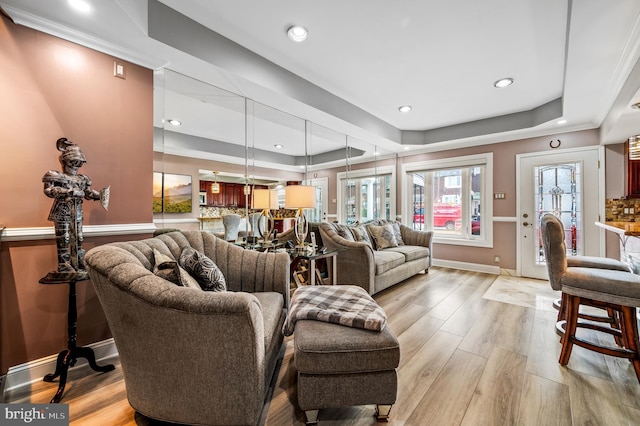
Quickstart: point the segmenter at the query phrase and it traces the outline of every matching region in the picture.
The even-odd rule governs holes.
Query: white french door
[[[603,190],[604,172],[600,167],[603,151],[600,147],[551,152],[517,155],[517,170],[518,188],[517,204],[518,248],[517,271],[519,276],[542,279],[547,279],[548,275],[542,247],[540,224],[541,216],[550,212],[560,218],[564,225],[567,255],[584,255],[599,256],[601,252],[600,231],[595,225],[599,218],[604,201],[602,194]]]
[[[316,187],[316,205],[315,209],[308,209],[305,213],[308,220],[312,222],[327,222],[328,204],[328,178],[316,178],[305,182],[305,184]]]

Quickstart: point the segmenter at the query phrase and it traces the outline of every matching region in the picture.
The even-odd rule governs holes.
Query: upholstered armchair
[[[238,238],[241,219],[241,216],[237,214],[227,214],[222,217],[224,229],[224,239],[227,241],[236,241]]]
[[[136,411],[153,419],[184,424],[215,424],[252,425],[258,422],[282,345],[283,337],[281,332],[289,302],[289,256],[285,253],[262,253],[240,248],[204,231],[170,232],[147,240],[111,244],[95,247],[87,252],[85,261],[118,350],[129,402]],[[204,254],[216,264],[225,278],[227,291],[215,292],[177,285],[154,274],[154,250],[177,260],[185,247],[191,247]]]
[[[251,237],[261,237],[261,235],[265,230],[265,219],[261,212],[255,213],[250,213],[248,217],[249,219],[250,230],[248,235]]]

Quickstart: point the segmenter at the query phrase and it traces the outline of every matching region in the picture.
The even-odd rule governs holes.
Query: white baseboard
[[[436,259],[434,258],[432,262],[433,266],[445,267],[455,269],[465,270],[469,271],[486,273],[490,274],[499,275],[501,274],[501,269],[499,266],[495,266],[456,261]]]
[[[15,366],[9,368],[5,378],[5,391],[13,390],[42,380],[45,375],[53,373],[55,370],[58,353],[36,360]],[[87,346],[93,350],[95,354],[97,363],[100,364],[102,360],[114,357],[118,354],[113,338],[94,343]],[[89,364],[85,358],[78,358],[77,362],[73,368],[78,368]]]

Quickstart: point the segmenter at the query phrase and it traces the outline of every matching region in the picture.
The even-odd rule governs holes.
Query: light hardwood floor
[[[506,279],[492,275],[433,267],[428,274],[420,274],[374,297],[387,312],[388,324],[400,340],[401,354],[397,401],[392,410],[390,425],[640,425],[640,387],[629,361],[608,357],[575,347],[568,367],[561,367],[557,362],[560,350],[559,339],[554,330],[556,313],[550,305],[554,295],[545,281]],[[63,403],[69,403],[71,425],[149,425],[154,423],[134,412],[127,402],[124,383],[116,358],[116,371],[99,375],[86,368],[71,369]],[[288,337],[283,359],[270,402],[265,409],[265,424],[271,426],[304,425],[304,415],[296,405],[296,373],[292,358],[292,340]],[[374,405],[321,410],[320,425],[374,425],[374,407]],[[26,389],[5,394],[5,402],[47,403],[55,392],[58,384],[40,382]]]

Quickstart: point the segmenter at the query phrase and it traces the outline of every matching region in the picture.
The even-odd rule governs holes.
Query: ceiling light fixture
[[[308,35],[308,30],[301,26],[295,25],[290,27],[289,27],[287,31],[287,36],[292,40],[296,42],[301,42],[307,39]]]
[[[636,109],[640,109],[640,102],[635,102],[637,103],[633,103],[631,106],[631,108]]]
[[[494,87],[499,88],[503,88],[509,86],[514,83],[514,79],[512,78],[503,78],[494,82]]]
[[[87,2],[83,0],[68,0],[69,5],[75,9],[76,10],[83,13],[88,13],[92,11],[91,5]]]
[[[567,120],[565,119],[560,119],[557,121],[557,125],[562,125],[567,123]]]
[[[412,106],[408,105],[402,105],[404,106],[400,106],[398,109],[400,112],[405,113],[410,112],[412,110]]]
[[[278,149],[284,148],[283,147],[283,145],[281,144],[275,144],[274,147]]]
[[[169,119],[168,121],[171,125],[176,126],[181,126],[182,124],[182,122],[176,119]]]

